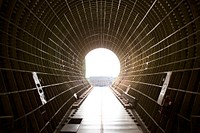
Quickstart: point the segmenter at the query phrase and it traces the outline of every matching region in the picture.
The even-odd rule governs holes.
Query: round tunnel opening
[[[97,86],[107,86],[113,83],[111,82],[119,75],[120,71],[120,62],[116,54],[110,50],[105,48],[98,48],[91,51],[85,56],[86,70],[86,77],[92,85]]]

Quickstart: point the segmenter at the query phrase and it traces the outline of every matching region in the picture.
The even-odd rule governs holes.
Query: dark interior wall
[[[0,66],[0,87],[1,85],[0,94],[0,125],[1,129],[0,132],[4,131],[7,132],[33,132],[37,133],[42,132],[47,132],[52,133],[56,128],[63,117],[75,100],[74,93],[79,95],[89,88],[90,86],[84,77],[83,68],[83,57],[80,48],[73,45],[76,42],[66,43],[63,41],[70,39],[65,32],[59,32],[55,24],[60,21],[45,1],[8,1],[6,0],[1,3],[1,29]],[[47,102],[45,105],[42,104],[34,82],[32,72],[37,72],[38,78],[40,79]]]
[[[200,26],[199,11],[199,1],[189,1],[157,1],[153,9],[149,12],[147,20],[149,30],[141,37],[140,44],[133,46],[133,51],[123,57],[123,69],[121,70],[121,74],[113,86],[115,88],[121,93],[125,93],[128,87],[130,89],[127,96],[134,97],[138,100],[138,104],[135,109],[151,132],[162,132],[175,133],[179,132],[184,133],[195,132],[195,133],[200,131],[199,126],[200,106],[199,108],[200,98],[200,73],[199,69],[200,65],[200,60],[199,56],[200,52],[199,42],[200,42],[199,36],[200,34],[199,30]],[[172,72],[171,78],[165,96],[171,96],[172,104],[169,108],[169,112],[167,113],[160,112],[161,107],[157,102],[157,100],[164,82],[167,72]],[[153,38],[152,43],[142,43],[148,33],[152,34]]]
[[[1,130],[12,132],[54,132],[60,121],[75,100],[72,94],[76,93],[80,94],[90,87],[84,76],[84,57],[90,50],[100,47],[108,48],[117,54],[121,63],[121,71],[117,81],[112,86],[122,93],[123,93],[130,84],[130,88],[128,95],[138,98],[138,103],[136,110],[151,132],[192,132],[195,121],[200,114],[200,90],[199,86],[200,72],[200,4],[199,0],[171,0],[167,1],[159,0],[114,0],[110,1],[104,0],[32,0],[4,0],[0,2],[1,11],[0,20],[0,62],[0,120]],[[166,116],[162,115],[157,111],[162,107],[156,102],[159,95],[167,72],[173,72],[166,93],[171,97],[173,102],[170,115]],[[46,105],[42,105],[33,79],[32,72],[37,72],[39,78],[47,101]]]

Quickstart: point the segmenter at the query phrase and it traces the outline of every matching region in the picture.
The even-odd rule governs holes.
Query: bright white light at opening
[[[99,48],[94,50],[93,50],[88,53],[85,58],[86,64],[86,78],[94,76],[102,76],[117,77],[120,71],[120,62],[117,56],[111,51],[107,49],[103,48]]]

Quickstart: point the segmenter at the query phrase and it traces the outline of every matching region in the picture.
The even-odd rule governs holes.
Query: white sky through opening
[[[98,48],[91,51],[87,54],[85,58],[86,66],[86,78],[88,78],[94,76],[102,76],[117,77],[119,75],[120,69],[120,62],[117,56],[111,51],[107,49],[103,48]]]

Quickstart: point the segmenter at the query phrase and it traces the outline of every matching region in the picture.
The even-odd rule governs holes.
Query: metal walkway
[[[73,118],[82,118],[82,121],[78,131],[78,133],[142,133],[142,130],[137,125],[129,114],[128,112],[121,104],[112,92],[109,87],[94,87],[90,94],[88,96],[80,107],[80,108],[76,110],[73,116]]]

